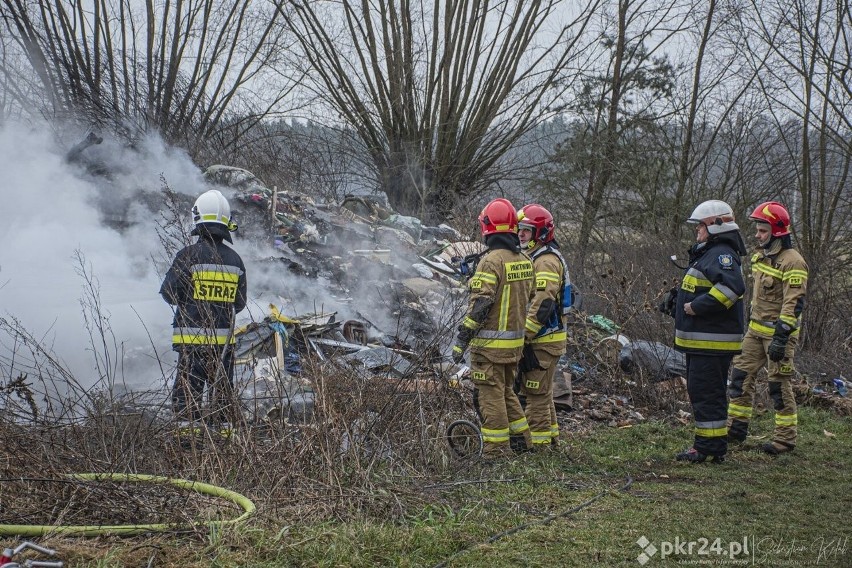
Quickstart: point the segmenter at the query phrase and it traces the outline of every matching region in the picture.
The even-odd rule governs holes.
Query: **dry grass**
[[[72,392],[70,397],[79,401],[72,413],[53,414],[48,408],[31,414],[26,404],[0,418],[0,475],[4,507],[0,508],[0,523],[48,525],[171,523],[186,525],[189,521],[208,518],[215,500],[187,494],[175,488],[134,484],[77,482],[67,479],[66,474],[85,472],[133,472],[202,481],[229,488],[263,504],[260,513],[271,518],[346,519],[356,512],[387,519],[405,513],[425,499],[410,483],[447,472],[454,465],[442,438],[450,418],[466,414],[464,394],[447,386],[448,381],[438,376],[396,379],[368,377],[351,369],[327,363],[311,370],[316,401],[313,419],[306,423],[270,423],[246,425],[227,439],[205,429],[199,447],[181,448],[174,423],[130,410],[109,397],[109,393]],[[44,391],[44,386],[18,379],[13,388],[27,392]]]

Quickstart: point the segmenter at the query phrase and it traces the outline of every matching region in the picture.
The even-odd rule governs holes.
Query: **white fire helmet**
[[[709,234],[719,234],[738,230],[739,226],[734,221],[734,214],[732,208],[726,202],[719,200],[710,200],[702,202],[698,205],[687,220],[687,223],[695,224],[702,223],[706,226]]]
[[[192,217],[193,221],[196,225],[202,223],[218,223],[230,228],[231,222],[230,215],[231,217],[230,207],[226,198],[217,190],[209,190],[198,197],[192,208]]]

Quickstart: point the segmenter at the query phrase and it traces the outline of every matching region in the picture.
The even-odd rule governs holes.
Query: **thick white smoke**
[[[81,267],[95,279],[102,306],[101,314],[106,316],[120,351],[130,353],[116,379],[130,384],[152,386],[164,380],[156,357],[160,357],[166,370],[175,361],[169,347],[171,311],[158,295],[160,276],[152,258],[163,258],[155,216],[131,199],[138,190],[158,191],[164,179],[172,189],[195,195],[206,189],[199,171],[184,154],[167,148],[155,137],[147,139],[131,150],[109,140],[85,150],[89,166],[64,159],[69,148],[58,145],[47,126],[7,123],[0,128],[0,197],[5,215],[0,227],[0,318],[14,319],[56,353],[81,385],[89,386],[100,380],[80,301],[86,296]],[[11,366],[13,343],[3,337],[0,370],[7,380],[14,371]],[[137,216],[136,223],[120,231],[103,224],[105,210],[108,216]],[[97,164],[98,174],[91,173],[91,163]]]

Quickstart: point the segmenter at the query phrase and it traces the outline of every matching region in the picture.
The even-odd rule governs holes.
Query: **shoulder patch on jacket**
[[[729,270],[733,269],[734,265],[733,258],[731,254],[721,254],[718,258],[719,263],[723,269]]]

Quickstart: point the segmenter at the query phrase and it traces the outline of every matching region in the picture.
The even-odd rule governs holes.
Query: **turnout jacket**
[[[494,363],[500,364],[517,363],[522,356],[527,306],[533,285],[534,271],[530,258],[519,251],[516,235],[499,234],[490,236],[488,243],[490,249],[479,260],[475,272],[468,283],[469,299],[466,315],[460,327],[457,342],[461,346],[469,345],[471,353],[482,356]]]
[[[761,249],[751,256],[751,271],[753,279],[749,329],[764,338],[771,338],[775,332],[776,322],[781,321],[791,328],[790,336],[798,336],[801,323],[801,316],[804,306],[808,276],[808,266],[801,254],[793,248],[783,247],[783,238],[774,238],[767,249]]]
[[[564,354],[566,350],[567,333],[566,318],[563,312],[563,296],[569,277],[565,261],[558,249],[549,243],[534,249],[531,253],[535,275],[535,283],[526,316],[526,340],[533,345],[535,350],[542,350],[554,356]]]
[[[690,250],[690,262],[678,291],[675,318],[675,349],[681,352],[699,354],[735,354],[741,351],[745,325],[743,297],[745,286],[741,265],[741,256],[745,251],[738,230],[711,236],[708,241],[694,245]],[[695,315],[691,316],[685,313],[684,305],[690,302]]]
[[[246,304],[247,288],[245,267],[239,254],[218,239],[205,234],[194,244],[186,247],[178,252],[161,285],[160,293],[166,302],[176,307],[173,325],[173,349],[182,345],[223,345],[229,342],[233,343],[233,315],[243,310]]]

